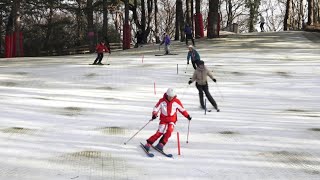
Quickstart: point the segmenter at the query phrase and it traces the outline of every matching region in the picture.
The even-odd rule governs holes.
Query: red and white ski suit
[[[163,136],[159,142],[165,145],[170,137],[172,132],[173,132],[175,124],[177,121],[177,111],[179,111],[183,116],[187,118],[189,115],[187,111],[184,108],[182,104],[179,99],[176,98],[176,95],[170,102],[167,98],[167,94],[165,93],[155,106],[153,110],[153,115],[157,115],[160,110],[160,121],[158,129],[156,133],[147,140],[148,144],[153,144],[157,139],[163,135]]]

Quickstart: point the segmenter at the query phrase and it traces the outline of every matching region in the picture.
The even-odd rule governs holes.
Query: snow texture
[[[224,38],[208,40],[204,39],[196,40],[196,48],[209,69],[213,70],[217,83],[209,80],[209,90],[218,104],[221,112],[204,113],[200,108],[198,93],[194,85],[187,84],[193,72],[192,65],[186,66],[187,48],[183,42],[172,42],[172,52],[177,56],[153,56],[162,53],[156,45],[146,45],[141,48],[115,52],[108,58],[104,57],[103,63],[110,63],[110,66],[90,66],[96,54],[55,57],[35,57],[0,59],[0,143],[0,180],[60,180],[64,179],[89,180],[141,180],[188,179],[269,180],[279,179],[302,180],[320,180],[320,59],[320,37],[317,33],[290,32],[258,33],[235,35]],[[189,142],[187,144],[188,120],[180,115],[174,132],[164,150],[173,154],[174,158],[168,158],[151,149],[156,156],[149,159],[138,145],[157,131],[158,120],[154,120],[128,142],[131,137],[150,120],[153,106],[169,87],[175,88],[178,96],[193,118],[190,124]],[[176,131],[180,133],[181,155],[178,155]],[[208,108],[213,109],[209,103]]]

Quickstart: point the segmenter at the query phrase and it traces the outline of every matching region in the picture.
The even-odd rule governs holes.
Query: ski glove
[[[216,82],[216,79],[215,78],[211,80],[215,81],[213,82]]]
[[[153,120],[157,118],[157,115],[152,115],[152,120]]]
[[[189,86],[192,82],[192,80],[189,80],[188,82]]]
[[[188,117],[187,117],[190,122],[192,118],[189,114]]]

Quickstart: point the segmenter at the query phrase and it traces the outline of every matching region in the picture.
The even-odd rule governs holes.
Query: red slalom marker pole
[[[177,139],[178,151],[178,155],[181,155],[180,150],[180,145],[179,132],[177,132]]]

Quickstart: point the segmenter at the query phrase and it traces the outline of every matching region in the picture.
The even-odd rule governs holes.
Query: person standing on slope
[[[194,41],[192,29],[189,25],[190,24],[186,24],[184,30],[186,37],[186,45],[188,45],[188,39],[191,39],[192,41],[193,46],[195,46],[195,42]]]
[[[199,96],[200,104],[202,109],[206,109],[203,98],[203,92],[204,92],[209,101],[216,110],[218,112],[220,111],[215,101],[211,95],[209,91],[208,83],[207,80],[207,76],[209,76],[216,84],[216,79],[214,78],[212,74],[207,68],[204,64],[204,61],[199,61],[198,67],[197,68],[194,72],[192,79],[188,81],[189,86],[192,82],[196,81],[196,88],[197,88],[199,92]]]
[[[265,20],[263,16],[262,15],[261,13],[260,15],[260,26],[261,32],[262,32],[266,31],[264,29]]]
[[[183,106],[181,102],[177,97],[175,91],[171,88],[169,88],[165,94],[164,92],[163,98],[160,99],[153,109],[152,116],[152,120],[156,119],[159,112],[160,112],[160,121],[157,132],[148,139],[146,140],[147,142],[144,146],[147,151],[151,150],[150,149],[150,146],[161,137],[160,141],[159,142],[156,146],[159,150],[163,150],[163,148],[166,144],[172,133],[174,129],[174,127],[177,121],[177,111],[178,111],[185,117],[190,121],[192,119],[186,110]]]
[[[170,51],[170,47],[171,41],[170,37],[167,33],[163,33],[163,39],[161,43],[160,42],[160,47],[163,43],[165,45],[164,50],[165,48],[165,55],[167,55],[171,52],[168,51]]]
[[[111,54],[111,52],[109,48],[105,45],[104,41],[101,41],[96,47],[97,57],[94,62],[93,65],[104,65],[101,62],[103,58],[103,53],[106,52],[110,54]]]
[[[191,57],[191,62],[194,69],[196,70],[196,69],[198,65],[199,60],[200,62],[200,56],[198,52],[196,51],[192,45],[189,45],[188,48],[189,50],[187,56],[187,64],[189,64],[189,61]]]

